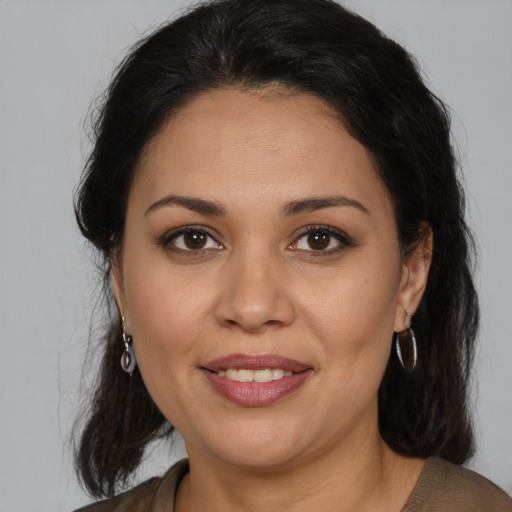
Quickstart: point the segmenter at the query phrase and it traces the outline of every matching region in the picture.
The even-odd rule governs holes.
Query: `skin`
[[[425,461],[398,456],[388,448],[378,433],[377,393],[390,354],[393,332],[407,328],[406,310],[415,312],[425,288],[431,253],[431,241],[426,240],[405,260],[400,251],[392,202],[366,149],[350,136],[322,99],[273,87],[260,91],[217,90],[200,95],[181,108],[148,144],[129,194],[123,246],[112,262],[114,292],[128,331],[133,336],[137,362],[149,392],[164,415],[183,434],[192,469],[179,488],[176,503],[177,511],[364,510],[400,511],[416,482]],[[242,407],[217,394],[200,369],[209,361],[234,353],[257,355],[273,353],[300,361],[314,369],[304,383],[290,395],[264,407]],[[289,202],[340,195],[355,203],[284,213]],[[224,213],[194,211],[182,204],[162,200],[170,195],[203,199],[220,206]],[[172,236],[173,230],[186,226],[203,231],[206,243],[202,250],[189,250],[190,233]],[[328,245],[319,249],[303,231],[311,227]]]

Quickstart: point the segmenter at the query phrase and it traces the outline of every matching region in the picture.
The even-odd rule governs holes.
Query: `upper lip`
[[[311,366],[289,358],[273,354],[250,355],[240,354],[232,354],[218,358],[203,365],[203,368],[213,372],[217,372],[221,370],[226,370],[232,368],[242,369],[259,370],[270,368],[277,368],[296,373],[310,369]]]

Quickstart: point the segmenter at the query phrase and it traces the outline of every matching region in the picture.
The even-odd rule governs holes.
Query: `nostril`
[[[239,275],[226,280],[225,287],[219,295],[214,307],[214,314],[218,323],[227,328],[238,328],[253,333],[259,333],[264,330],[282,327],[293,323],[295,312],[291,298],[282,287],[277,288],[268,282],[270,278],[256,280],[250,273],[244,273],[245,278],[241,279]]]

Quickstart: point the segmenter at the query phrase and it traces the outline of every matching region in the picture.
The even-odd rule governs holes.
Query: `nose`
[[[223,274],[222,287],[215,309],[215,315],[218,322],[225,327],[236,327],[251,333],[260,333],[270,329],[290,325],[295,320],[295,310],[289,293],[284,270],[276,257],[272,257],[269,252],[257,254],[253,253],[249,255],[240,254],[232,257],[225,267]]]

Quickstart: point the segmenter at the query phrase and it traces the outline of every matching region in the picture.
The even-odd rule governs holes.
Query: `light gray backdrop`
[[[87,342],[88,324],[96,289],[91,282],[95,276],[74,223],[71,194],[77,182],[88,145],[81,128],[92,99],[106,86],[113,68],[128,47],[151,26],[155,26],[190,2],[183,0],[0,0],[0,393],[0,511],[47,512],[66,511],[89,501],[75,483],[67,440],[79,398],[81,367]],[[512,492],[512,325],[511,321],[512,183],[512,0],[348,0],[346,4],[372,21],[415,53],[433,89],[453,108],[455,132],[468,187],[470,218],[479,240],[481,254],[478,281],[483,309],[483,322],[477,359],[475,392],[478,452],[471,465]],[[143,478],[167,466],[168,449],[158,449],[139,477]]]

